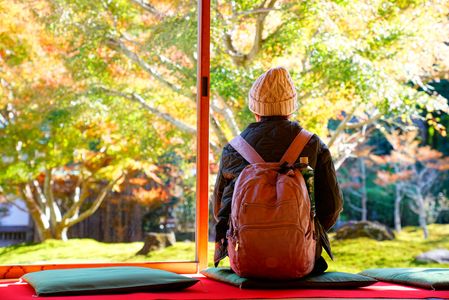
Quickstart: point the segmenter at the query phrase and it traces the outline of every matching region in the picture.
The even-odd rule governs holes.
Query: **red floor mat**
[[[125,294],[106,295],[51,297],[41,297],[42,299],[55,300],[117,300],[121,299],[132,300],[167,299],[244,299],[265,298],[269,299],[282,298],[388,298],[407,299],[438,298],[449,299],[449,291],[432,291],[386,283],[380,283],[367,287],[350,290],[316,290],[312,289],[280,290],[242,290],[233,286],[214,281],[203,277],[199,277],[201,281],[195,285],[182,291],[178,292],[141,293]],[[25,283],[12,282],[0,284],[0,300],[31,300],[36,299],[33,288]]]

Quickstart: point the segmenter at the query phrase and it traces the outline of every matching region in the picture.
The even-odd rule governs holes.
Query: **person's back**
[[[257,122],[250,124],[240,135],[248,144],[252,146],[265,162],[279,162],[291,143],[302,129],[297,123],[288,120],[289,115],[297,109],[296,92],[287,71],[283,67],[270,70],[259,78],[252,87],[249,97],[249,108],[255,114]],[[316,260],[320,260],[313,272],[322,272],[327,268],[326,264],[320,256],[322,245],[330,254],[330,248],[325,231],[333,226],[342,208],[342,200],[329,150],[317,135],[313,135],[300,154],[301,157],[308,157],[309,164],[315,171],[315,187],[316,213],[315,230],[318,237]],[[224,148],[221,159],[219,172],[214,191],[214,213],[217,220],[216,228],[216,238],[215,265],[227,255],[227,244],[226,233],[229,228],[229,218],[231,211],[231,205],[235,182],[242,171],[249,163],[228,143]]]

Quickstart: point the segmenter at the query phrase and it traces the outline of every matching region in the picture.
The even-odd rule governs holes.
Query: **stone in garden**
[[[151,232],[146,234],[143,248],[136,253],[136,255],[146,255],[151,251],[153,251],[165,248],[171,246],[175,244],[176,240],[174,232],[162,233]]]
[[[426,263],[430,262],[443,263],[449,263],[449,250],[445,249],[435,249],[421,254],[415,257],[416,261]]]
[[[350,239],[354,238],[365,237],[373,239],[380,241],[387,240],[393,240],[395,237],[393,231],[386,226],[378,222],[364,221],[350,221],[339,228],[336,232],[336,239]]]

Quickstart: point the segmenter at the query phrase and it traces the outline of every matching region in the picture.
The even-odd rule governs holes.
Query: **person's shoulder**
[[[248,140],[248,137],[253,135],[256,133],[261,131],[260,126],[261,125],[260,122],[255,122],[248,124],[246,128],[243,129],[239,135],[246,140]],[[228,142],[227,146],[228,145],[233,149]]]
[[[230,140],[223,146],[222,153],[223,155],[227,155],[237,153],[237,149],[236,151],[232,145],[231,146],[231,141],[239,136],[243,138],[247,135],[248,131],[248,128],[247,128],[240,133],[240,134],[235,136]]]
[[[254,132],[257,132],[258,124],[259,126],[258,122],[253,122],[255,123],[250,123],[238,136],[239,136],[246,140],[248,143],[248,137],[254,134]],[[229,156],[238,155],[238,151],[234,149],[234,147],[229,142],[233,139],[237,137],[235,135],[232,139],[228,141],[223,148],[222,152],[222,156]]]
[[[328,149],[327,145],[321,138],[321,137],[316,134],[314,134],[313,137],[315,141],[319,144],[320,148],[324,149]]]
[[[328,151],[328,147],[324,141],[323,141],[319,135],[314,132],[301,127],[301,130],[306,130],[313,134],[309,142],[311,144],[315,144],[317,147],[319,152],[326,151]]]

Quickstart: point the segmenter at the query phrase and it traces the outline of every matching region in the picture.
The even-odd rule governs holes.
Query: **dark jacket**
[[[315,172],[315,195],[317,220],[316,221],[318,240],[317,256],[321,254],[322,245],[332,258],[326,232],[334,225],[342,209],[342,195],[336,178],[336,174],[329,149],[317,136],[313,136],[300,155],[309,157],[309,163]],[[235,181],[243,169],[249,164],[231,145],[227,144],[223,149],[213,195],[214,215],[216,220],[215,231],[215,237],[216,245],[214,259],[216,264],[227,255],[227,244],[226,237],[231,209],[231,202]],[[260,122],[252,123],[240,134],[259,154],[266,162],[278,162],[281,158],[293,140],[302,128],[295,122],[290,121],[283,117],[263,117]]]

